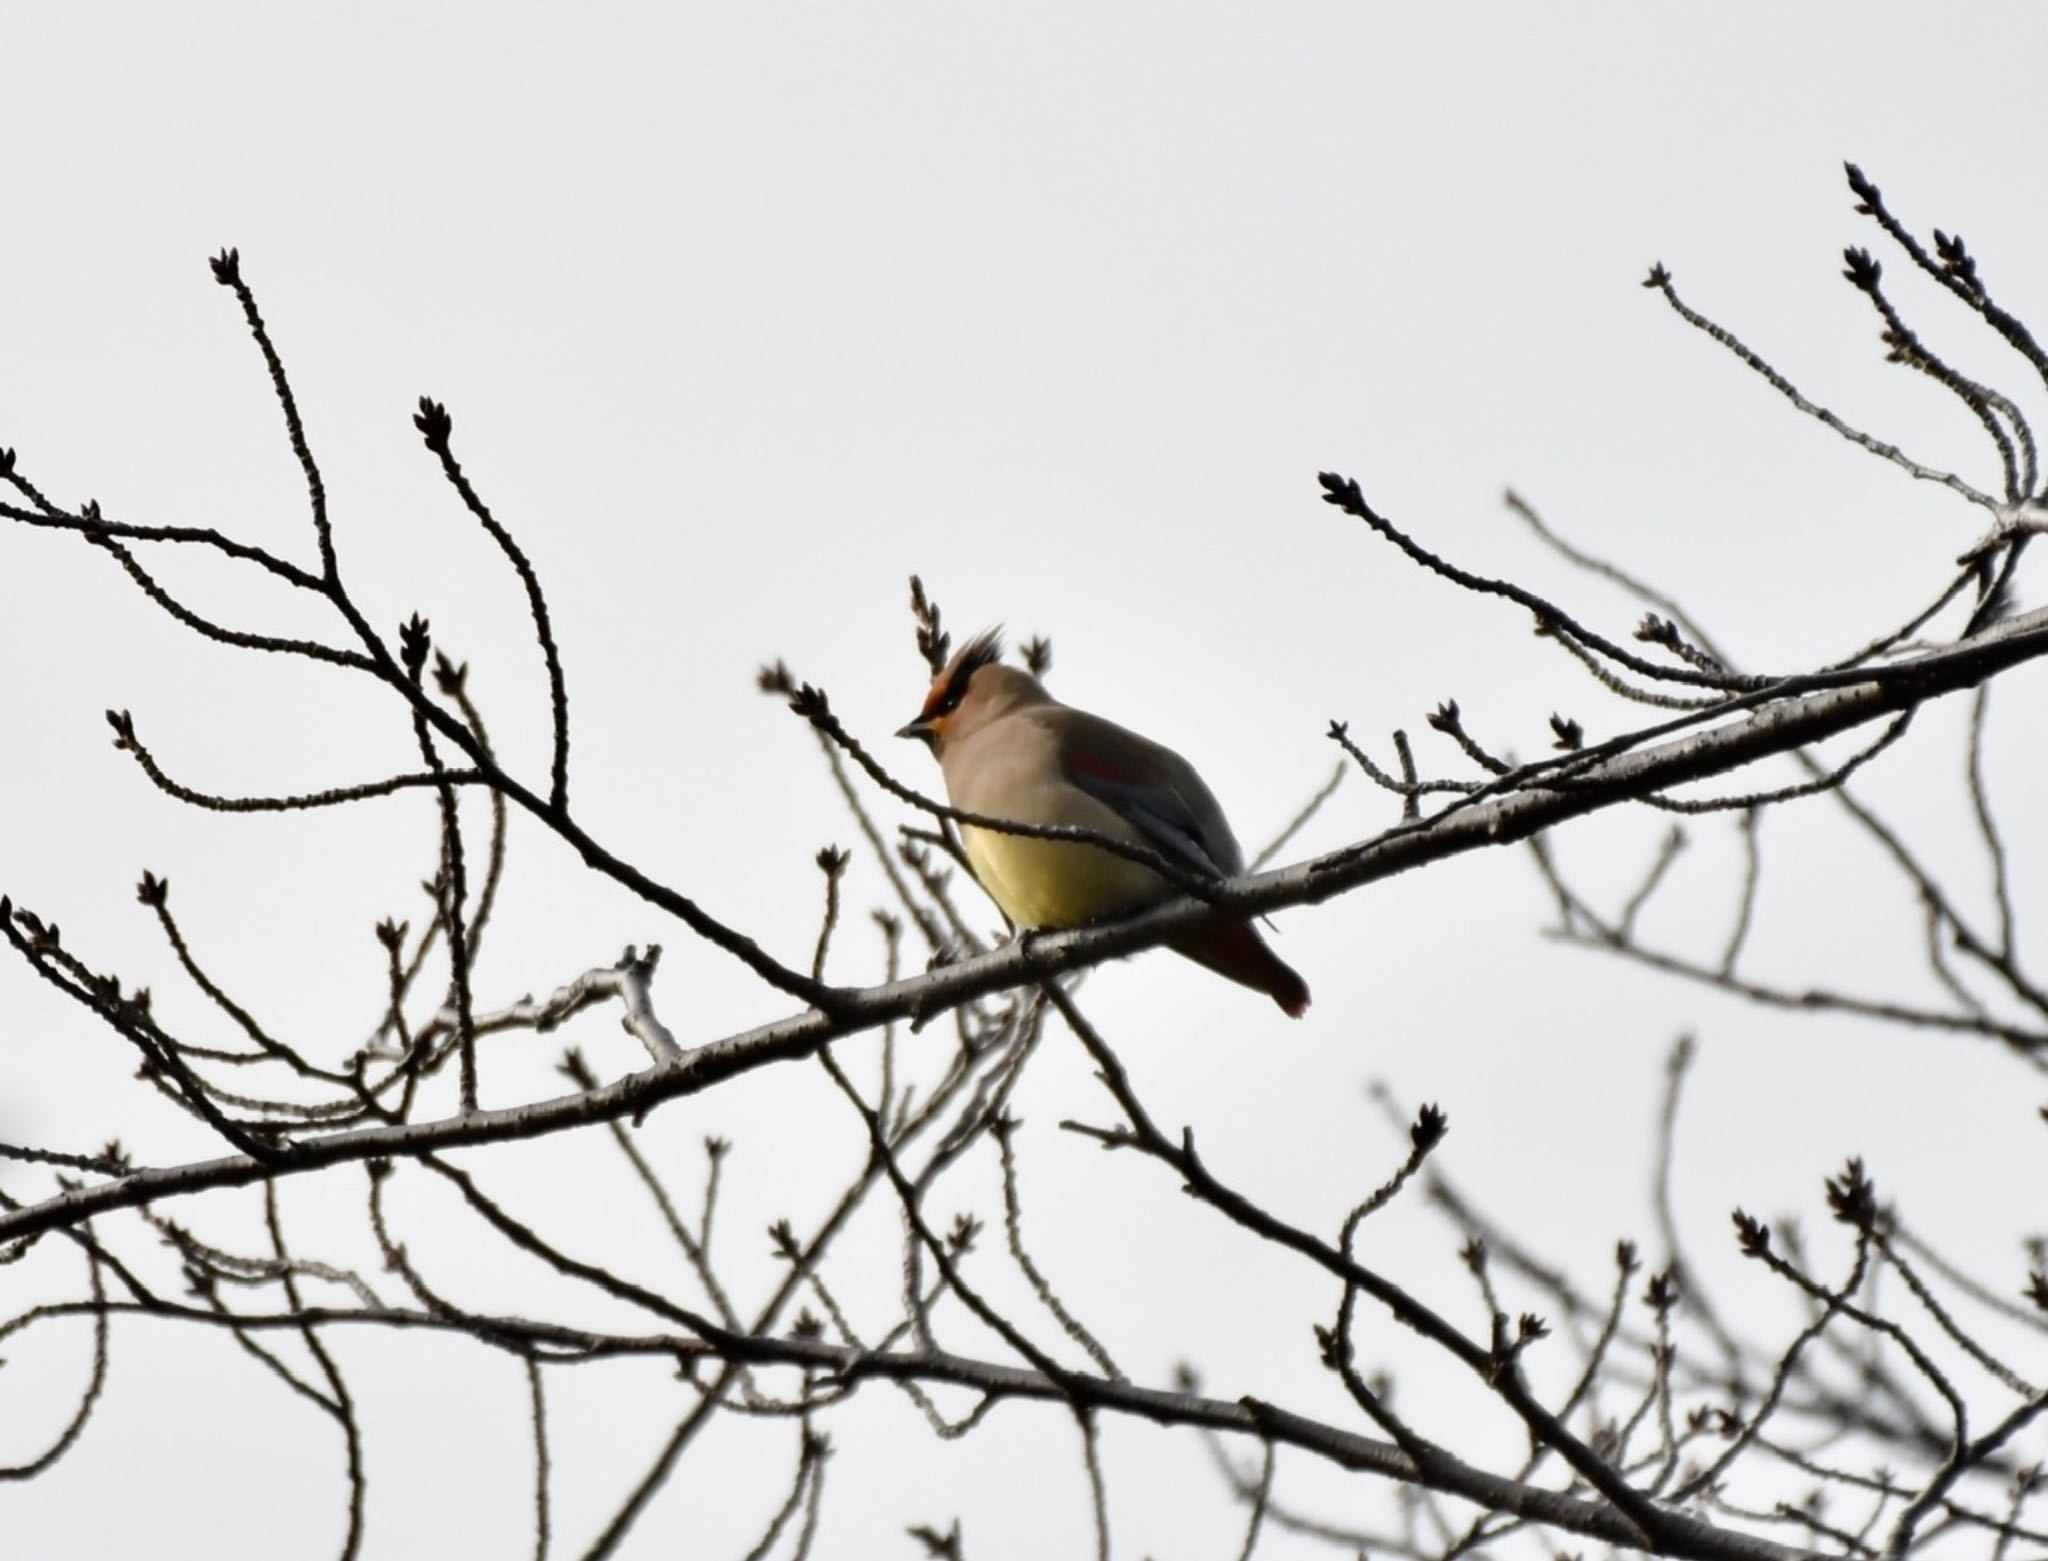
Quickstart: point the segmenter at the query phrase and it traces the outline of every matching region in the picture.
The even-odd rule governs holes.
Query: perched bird
[[[1243,871],[1242,853],[1212,793],[1186,759],[1101,717],[1061,704],[1033,675],[1001,663],[999,634],[992,629],[966,644],[936,676],[918,716],[896,734],[925,742],[939,761],[952,805],[964,811],[1021,823],[1081,825],[1118,840],[1141,844],[1205,877],[1234,877]],[[1151,868],[1088,843],[1039,839],[963,825],[960,834],[975,877],[1018,929],[1064,929],[1137,910],[1178,892]],[[1311,996],[1300,976],[1275,955],[1248,921],[1218,915],[1171,943],[1178,952],[1235,981],[1267,994],[1292,1018],[1305,1012]]]

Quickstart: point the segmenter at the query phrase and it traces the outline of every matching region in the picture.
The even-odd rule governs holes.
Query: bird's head
[[[948,744],[964,738],[990,720],[1021,705],[1050,698],[1031,674],[1001,664],[1002,646],[999,627],[981,633],[961,648],[935,676],[917,717],[896,732],[899,737],[920,740],[941,758]]]

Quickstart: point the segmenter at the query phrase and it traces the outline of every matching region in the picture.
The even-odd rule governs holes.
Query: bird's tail
[[[1183,939],[1171,944],[1177,952],[1232,980],[1270,996],[1289,1017],[1300,1018],[1311,1003],[1310,991],[1300,976],[1274,954],[1250,922],[1218,920],[1205,923]]]

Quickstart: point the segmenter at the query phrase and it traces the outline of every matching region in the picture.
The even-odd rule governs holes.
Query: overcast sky
[[[1806,422],[1638,284],[1652,261],[1819,400],[1986,486],[1996,474],[1966,415],[1882,359],[1869,306],[1838,279],[1842,246],[1881,238],[1852,212],[1840,165],[1858,160],[1912,223],[1962,230],[2001,295],[2040,325],[2039,72],[2048,19],[2023,5],[440,4],[11,5],[0,108],[0,439],[53,497],[138,521],[205,524],[310,560],[301,486],[255,353],[205,257],[235,245],[291,370],[329,484],[344,569],[380,625],[425,612],[528,773],[545,767],[545,697],[516,582],[441,484],[407,419],[422,392],[449,404],[463,462],[547,581],[574,704],[575,793],[593,831],[799,963],[814,931],[817,847],[854,838],[805,730],[751,682],[781,655],[916,784],[938,785],[924,753],[885,741],[922,696],[903,583],[920,570],[955,627],[1051,636],[1056,693],[1166,741],[1198,764],[1255,850],[1329,774],[1332,717],[1377,746],[1405,726],[1435,771],[1459,767],[1421,718],[1448,697],[1496,749],[1539,753],[1554,709],[1608,732],[1625,719],[1504,607],[1461,597],[1319,502],[1315,472],[1336,467],[1425,543],[1477,571],[1522,578],[1622,638],[1638,609],[1549,559],[1500,504],[1511,484],[1572,538],[1674,589],[1749,668],[1786,671],[1840,653],[1918,606],[1984,518]],[[1160,954],[1104,970],[1090,997],[1144,1083],[1318,1219],[1399,1155],[1362,1093],[1369,1078],[1451,1110],[1459,1176],[1592,1274],[1617,1235],[1647,1233],[1641,1176],[1667,1046],[1684,1029],[1703,1043],[1682,1206],[1717,1241],[1731,1205],[1815,1208],[1818,1178],[1854,1150],[1938,1221],[2016,1163],[2010,1066],[1981,1050],[1759,1015],[1542,942],[1545,900],[1525,855],[1501,852],[1280,918],[1282,949],[1317,994],[1302,1026]],[[172,983],[130,889],[140,868],[163,871],[246,992],[340,1056],[377,1003],[376,916],[406,914],[433,847],[424,803],[359,820],[196,819],[152,792],[107,741],[101,710],[126,706],[177,774],[222,792],[313,788],[404,766],[408,733],[392,712],[317,669],[246,664],[153,615],[104,559],[61,538],[0,533],[5,889],[140,981]],[[222,1554],[326,1554],[338,1498],[332,1439],[219,1340],[172,1361],[144,1332],[118,1338],[114,1395],[75,1456],[42,1481],[0,1490],[9,1549],[52,1560],[117,1553],[161,1510],[208,1514]],[[582,884],[552,847],[528,838],[478,981],[501,1002],[653,940],[669,944],[664,1015],[691,1042],[779,1015],[788,1004],[648,910]],[[850,1546],[963,1511],[977,1559],[1062,1553],[1088,1532],[1071,1447],[1044,1452],[1057,1496],[1019,1508],[1003,1487],[1047,1417],[999,1416],[987,1452],[933,1449],[900,1413],[896,1470],[837,1487]],[[84,1149],[117,1130],[148,1157],[196,1146],[128,1077],[128,1062],[15,973],[0,972],[6,1134]],[[501,1398],[506,1446],[441,1447],[430,1416],[392,1431],[372,1495],[371,1556],[459,1533],[452,1507],[484,1502],[491,1554],[516,1553],[526,1517],[514,1373],[417,1349],[419,1378]],[[1812,857],[1761,914],[1784,970],[1913,987],[1914,907],[1830,848],[1825,804],[1810,804]],[[659,1440],[674,1406],[626,1403],[564,1455],[563,1553],[575,1553]],[[1157,1435],[1111,1444],[1120,1554],[1225,1554],[1208,1522],[1144,1497]],[[705,1131],[763,1135],[735,1230],[776,1215],[772,1100],[664,1111],[682,1167]],[[1927,809],[1930,841],[1956,821],[1954,721],[1936,720],[1873,795]],[[739,1554],[758,1517],[681,1478],[628,1555],[710,1538]],[[1734,888],[1727,830],[1707,825],[1659,925],[1674,936],[1719,925]],[[1644,818],[1564,833],[1559,852],[1620,895],[1665,826]],[[2022,391],[2015,365],[1923,287],[1916,317],[1974,373]],[[232,575],[193,568],[179,580],[238,622],[311,625]],[[1374,832],[1398,810],[1354,783],[1296,845],[1301,853]],[[510,1043],[486,1101],[554,1093],[552,1042]],[[1026,1119],[1100,1112],[1083,1067],[1048,1060]],[[2045,781],[2040,738],[2014,722],[1993,757],[2012,810]],[[1044,1134],[1047,1200],[1103,1171]],[[0,1462],[41,1447],[50,1428],[8,1413]],[[607,1020],[586,1044],[607,1073],[639,1065]],[[1152,1379],[1204,1334],[1132,1346]],[[877,950],[849,935],[835,977],[871,979]],[[1133,1208],[1172,1191],[1126,1166]]]

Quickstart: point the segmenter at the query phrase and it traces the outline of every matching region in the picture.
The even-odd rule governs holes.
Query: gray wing
[[[1075,786],[1112,809],[1164,855],[1207,877],[1233,877],[1242,871],[1242,854],[1215,798],[1191,766],[1174,752],[1102,719],[1068,707],[1059,710],[1059,759],[1063,773]],[[1070,740],[1085,734],[1085,743]]]

